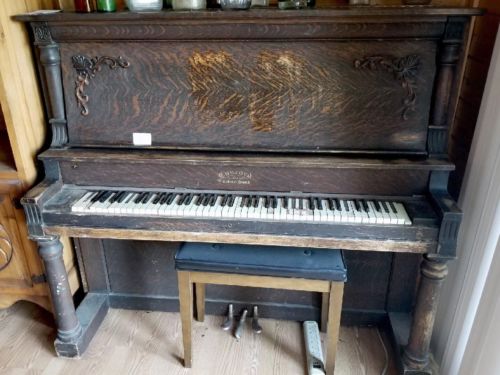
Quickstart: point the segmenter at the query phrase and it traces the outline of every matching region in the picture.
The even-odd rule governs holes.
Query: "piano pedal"
[[[245,308],[242,313],[239,321],[235,331],[234,333],[234,337],[238,340],[242,337],[243,332],[246,319],[247,318],[248,310]]]
[[[226,331],[230,329],[233,326],[234,320],[233,304],[229,304],[228,307],[228,313],[226,319],[221,326],[222,330]]]
[[[262,332],[262,328],[259,323],[258,320],[259,319],[258,306],[253,306],[252,326],[252,329],[254,333],[259,334]]]

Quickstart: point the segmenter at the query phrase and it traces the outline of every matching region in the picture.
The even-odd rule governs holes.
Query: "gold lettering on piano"
[[[227,171],[223,171],[218,173],[218,177],[217,181],[222,184],[245,185],[249,185],[251,182],[252,176],[253,175],[249,172],[238,170],[229,170]]]

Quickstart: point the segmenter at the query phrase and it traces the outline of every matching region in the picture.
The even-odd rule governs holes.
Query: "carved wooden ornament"
[[[6,268],[9,264],[12,258],[13,254],[13,250],[9,235],[8,235],[7,231],[4,226],[0,224],[0,271]]]
[[[75,94],[78,104],[81,109],[81,114],[87,116],[89,113],[88,105],[89,97],[84,92],[84,88],[89,85],[91,79],[95,77],[96,73],[100,71],[102,65],[107,65],[110,69],[114,70],[118,68],[128,68],[131,64],[120,56],[114,58],[105,56],[90,58],[83,55],[76,55],[72,57],[73,66],[76,70],[78,74],[75,89]]]
[[[390,56],[371,56],[355,60],[354,65],[356,69],[369,69],[374,70],[381,68],[389,72],[394,74],[394,78],[400,81],[401,85],[406,92],[406,96],[403,100],[404,108],[402,112],[402,118],[407,121],[408,117],[408,113],[411,111],[415,111],[415,105],[417,97],[415,92],[416,86],[414,79],[416,77],[420,63],[420,59],[418,55],[410,55],[399,58]]]

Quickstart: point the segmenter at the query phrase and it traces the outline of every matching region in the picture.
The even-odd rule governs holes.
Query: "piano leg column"
[[[421,267],[421,278],[419,287],[417,297],[408,343],[404,350],[402,361],[404,374],[432,374],[430,367],[430,357],[429,348],[432,335],[441,286],[448,272],[446,261],[430,259],[425,255]]]
[[[47,281],[49,285],[52,301],[57,329],[57,338],[55,344],[57,355],[69,356],[63,348],[72,343],[76,343],[79,339],[82,333],[82,328],[79,320],[77,317],[69,284],[68,277],[63,260],[62,245],[58,237],[44,237],[37,240],[39,247],[39,254],[43,261],[45,269]]]

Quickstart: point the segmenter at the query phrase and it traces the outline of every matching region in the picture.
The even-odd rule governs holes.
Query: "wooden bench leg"
[[[192,344],[191,331],[193,311],[193,290],[189,272],[185,271],[178,271],[177,276],[178,276],[179,298],[183,340],[184,358],[184,367],[190,368],[192,365]]]
[[[203,322],[205,317],[205,284],[203,283],[197,283],[195,284],[196,292],[196,315],[197,319],[199,322]]]
[[[324,292],[322,295],[321,316],[321,323],[320,328],[321,332],[322,332],[326,333],[327,329],[328,315],[328,309],[329,303],[330,293]]]
[[[327,351],[325,367],[326,375],[334,375],[336,353],[340,327],[340,319],[342,306],[344,282],[332,282],[331,284],[329,300],[328,317],[326,339],[326,351]]]

